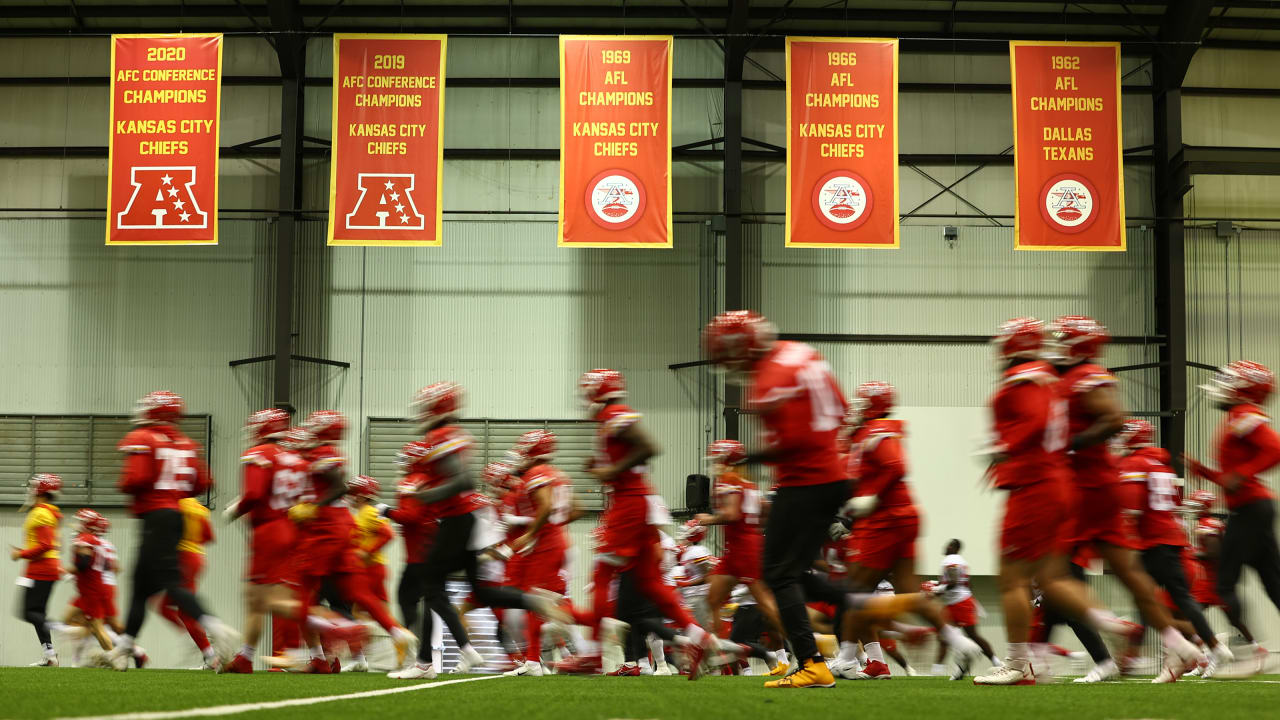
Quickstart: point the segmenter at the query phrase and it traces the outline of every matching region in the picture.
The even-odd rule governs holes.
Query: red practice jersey
[[[1169,464],[1169,453],[1161,447],[1141,447],[1121,459],[1118,465],[1123,483],[1122,489],[1126,508],[1141,512],[1136,525],[1138,544],[1138,549],[1146,549],[1160,545],[1187,546],[1186,534],[1177,514],[1179,507],[1179,492],[1173,481],[1176,476]]]
[[[714,501],[717,507],[726,502],[728,498],[735,495],[739,496],[740,518],[735,522],[724,525],[725,555],[731,554],[738,547],[757,548],[761,536],[760,517],[762,510],[762,501],[761,494],[752,481],[733,471],[729,471],[718,475],[714,485]]]
[[[429,478],[423,473],[413,473],[404,478],[398,488],[397,506],[387,512],[387,517],[398,524],[405,546],[405,564],[415,564],[425,562],[428,550],[436,534],[437,522],[429,507],[414,495],[426,486]]]
[[[544,487],[550,491],[550,515],[534,540],[536,548],[564,546],[566,542],[563,526],[567,522],[572,506],[572,486],[568,478],[558,469],[552,465],[543,463],[533,466],[524,473],[517,488],[515,502],[515,515],[536,519],[537,511],[533,494]],[[528,531],[527,526],[522,531]]]
[[[284,449],[273,441],[250,448],[241,458],[243,469],[243,494],[239,505],[241,512],[248,514],[251,524],[255,527],[276,520],[286,518],[288,509],[298,503],[308,488],[308,461],[300,454]]]
[[[431,447],[424,460],[427,468],[426,477],[426,487],[435,487],[445,482],[446,478],[439,470],[439,463],[449,456],[458,456],[464,463],[473,443],[471,436],[461,429],[450,425],[431,430],[423,440]],[[428,509],[436,518],[444,518],[467,514],[482,507],[481,497],[471,489],[430,504]]]
[[[518,480],[495,501],[495,509],[506,526],[506,534],[503,541],[509,544],[528,530],[533,518],[533,512],[529,509],[530,503],[525,503],[527,512],[523,512],[520,503],[522,492],[521,482]]]
[[[1280,463],[1280,437],[1269,425],[1270,419],[1258,406],[1251,404],[1241,404],[1231,408],[1217,433],[1216,444],[1216,456],[1221,473],[1237,473],[1244,479],[1234,491],[1225,492],[1225,501],[1229,509],[1274,496],[1257,476]]]
[[[839,465],[836,442],[847,407],[845,399],[827,363],[817,351],[803,343],[780,341],[758,364],[747,398],[748,407],[758,413],[765,426],[765,445],[780,455],[770,463],[774,469],[778,487],[817,485],[842,480],[844,472]]]
[[[879,499],[871,515],[858,521],[860,527],[890,527],[917,519],[918,513],[905,480],[906,466],[901,440],[905,434],[905,424],[900,420],[878,418],[866,422],[857,428],[852,437],[849,455],[848,476],[855,481],[854,496],[875,496]]]
[[[619,403],[611,403],[601,408],[594,418],[598,424],[597,433],[597,465],[612,465],[626,457],[632,450],[632,445],[620,436],[625,430],[641,420],[642,415],[626,405]],[[607,490],[616,496],[649,495],[654,493],[647,480],[648,466],[643,464],[631,468],[621,473],[608,484]]]
[[[109,591],[107,580],[116,569],[116,555],[114,546],[99,536],[84,531],[74,538],[75,551],[78,555],[81,548],[87,548],[93,555],[89,566],[86,570],[76,572],[76,582],[77,592],[81,597],[96,598],[104,597]],[[110,584],[115,585],[113,580]]]
[[[994,485],[999,488],[1010,488],[1028,485],[1047,479],[1061,480],[1068,470],[1063,452],[1067,439],[1066,405],[1058,396],[1056,388],[1058,377],[1052,367],[1043,361],[1028,361],[1007,369],[991,402],[994,422],[996,449],[1007,458],[994,467]]]
[[[158,509],[178,510],[180,499],[205,492],[212,485],[207,467],[200,457],[201,447],[172,425],[160,424],[133,429],[118,443],[118,448],[125,456],[118,488],[133,497],[132,510],[136,516]]]
[[[1096,364],[1084,362],[1070,368],[1064,373],[1057,387],[1061,396],[1067,403],[1069,438],[1088,429],[1096,419],[1083,408],[1083,397],[1093,390],[1104,387],[1115,387],[1118,381],[1108,370]],[[1106,443],[1100,443],[1070,452],[1068,457],[1076,486],[1093,488],[1106,486],[1118,482],[1119,476],[1111,453]]]

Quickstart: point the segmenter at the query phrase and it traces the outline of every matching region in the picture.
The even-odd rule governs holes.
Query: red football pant
[[[341,573],[336,576],[337,589],[343,600],[350,605],[359,605],[382,627],[390,633],[398,625],[387,610],[386,605],[376,598],[368,586],[367,575],[363,573]],[[300,592],[301,608],[300,624],[305,628],[310,608],[316,602],[323,579],[317,576],[305,576],[302,581],[302,587]]]
[[[597,632],[603,618],[612,616],[613,606],[609,598],[613,582],[617,575],[624,570],[632,573],[635,586],[643,596],[652,602],[663,616],[675,622],[678,628],[685,628],[696,622],[676,597],[675,589],[664,584],[656,552],[643,553],[632,562],[630,567],[613,565],[602,560],[597,561],[593,575],[593,593],[594,628]]]
[[[164,618],[177,626],[184,628],[202,653],[211,647],[206,634],[196,619],[191,617],[180,611],[167,594],[162,599],[159,611]],[[181,586],[195,594],[197,579],[203,568],[203,554],[188,552],[179,552],[178,556],[182,579]]]

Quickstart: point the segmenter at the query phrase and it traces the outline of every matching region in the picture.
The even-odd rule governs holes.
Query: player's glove
[[[235,521],[239,516],[239,508],[240,498],[237,498],[230,503],[224,510],[222,513],[224,520],[229,523]]]
[[[855,518],[860,518],[869,515],[875,508],[878,502],[878,497],[873,495],[853,497],[845,503],[841,510],[841,514]]]
[[[290,507],[288,514],[289,519],[297,523],[304,523],[314,519],[317,513],[317,507],[311,503],[300,503]]]

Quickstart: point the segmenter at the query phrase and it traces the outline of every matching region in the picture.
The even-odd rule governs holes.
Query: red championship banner
[[[786,38],[787,174],[786,247],[898,248],[899,243],[897,99],[898,47],[897,39],[869,39],[790,37]]]
[[[561,126],[559,246],[671,248],[672,242],[670,97],[673,41],[671,36],[560,36]]]
[[[220,89],[222,34],[215,34],[112,35],[109,164],[106,242],[110,245],[217,244],[217,216]]]
[[[1015,233],[1017,250],[1048,250],[1122,251],[1126,250],[1121,118],[1120,43],[1010,42],[1015,143]]]
[[[443,35],[367,34],[335,34],[332,101],[331,172],[328,235],[329,245],[390,246],[440,246],[442,242],[442,190],[445,65],[447,37]]]

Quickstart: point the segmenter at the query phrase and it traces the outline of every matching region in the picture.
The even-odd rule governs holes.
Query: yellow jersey
[[[47,503],[40,503],[28,512],[23,525],[24,547],[21,557],[28,561],[26,577],[37,580],[57,580],[61,573],[58,563],[60,542],[58,535],[58,527],[61,516],[57,507]]]
[[[183,515],[184,524],[183,535],[178,544],[178,551],[200,554],[205,554],[204,545],[213,540],[212,528],[210,520],[210,510],[193,497],[187,497],[179,500],[179,507]]]
[[[390,540],[393,534],[389,519],[380,516],[376,507],[368,503],[358,509],[355,519],[356,530],[353,537],[353,541],[356,547],[369,552],[370,563],[385,564],[386,560],[381,548]]]

